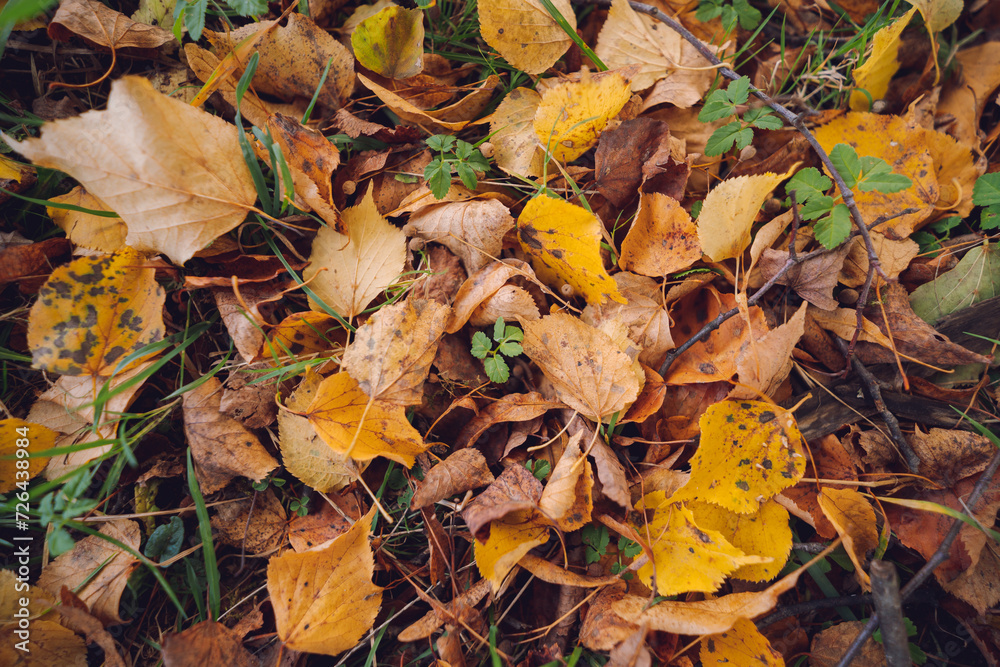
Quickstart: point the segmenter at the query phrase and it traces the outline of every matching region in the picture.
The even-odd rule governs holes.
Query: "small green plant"
[[[48,536],[49,551],[53,556],[57,556],[73,548],[75,542],[66,527],[76,518],[93,510],[99,503],[95,500],[86,499],[85,495],[92,481],[93,468],[82,468],[60,488],[44,495],[39,502],[39,525],[51,527],[51,531]]]
[[[912,642],[908,642],[908,648],[912,662],[919,666],[924,665],[927,661],[928,656],[920,647]],[[906,631],[908,637],[916,636],[917,632],[917,628],[907,616],[903,618]],[[874,631],[873,639],[880,644],[883,643],[881,629]]]
[[[752,30],[758,26],[763,18],[761,12],[749,4],[748,0],[733,0],[731,4],[727,4],[724,0],[701,0],[696,15],[697,21],[706,22],[721,16],[722,27],[727,33],[732,31],[738,23],[744,30]]]
[[[781,119],[774,115],[770,108],[763,106],[749,109],[743,114],[742,119],[738,117],[733,121],[715,130],[706,143],[705,154],[709,156],[721,155],[734,147],[742,149],[748,146],[753,139],[753,129],[780,129],[783,125]],[[746,104],[749,98],[750,82],[749,78],[744,76],[730,83],[727,88],[713,91],[707,98],[704,106],[698,116],[699,121],[707,123],[737,115],[739,105]]]
[[[477,187],[478,173],[485,173],[489,168],[489,160],[473,145],[449,135],[433,135],[426,140],[427,147],[438,153],[425,168],[424,177],[436,199],[443,199],[448,191],[455,171],[464,185],[471,190]]]
[[[786,192],[795,192],[800,214],[803,220],[815,220],[814,229],[815,238],[826,248],[831,249],[841,244],[849,235],[851,227],[851,214],[839,195],[835,198],[827,194],[834,183],[817,169],[810,167],[797,172],[786,184]],[[877,191],[884,193],[898,192],[912,186],[912,181],[904,175],[893,173],[891,167],[882,159],[869,156],[859,157],[854,148],[846,144],[837,144],[829,153],[831,161],[849,188],[864,192]]]
[[[551,470],[551,464],[545,460],[534,460],[530,459],[525,462],[525,467],[540,481],[544,480],[548,475]]]
[[[611,565],[611,574],[620,574],[628,567],[622,561],[622,557],[630,558],[634,558],[642,552],[642,547],[637,543],[624,537],[620,537],[618,541],[618,558],[616,562]],[[632,578],[633,573],[629,572],[625,572],[621,577],[627,580]]]
[[[608,530],[604,525],[598,526],[590,523],[581,530],[581,539],[586,546],[585,555],[585,560],[587,564],[597,563],[607,552],[607,548],[610,542]]]
[[[503,355],[513,357],[523,353],[523,349],[520,343],[523,339],[524,333],[519,327],[506,325],[502,317],[497,319],[493,331],[493,343],[486,334],[480,331],[473,336],[471,352],[474,357],[484,360],[484,369],[491,382],[504,383],[509,379],[510,369]]]
[[[308,514],[308,507],[309,497],[305,496],[301,498],[292,500],[289,506],[289,510],[296,513],[300,517]]]

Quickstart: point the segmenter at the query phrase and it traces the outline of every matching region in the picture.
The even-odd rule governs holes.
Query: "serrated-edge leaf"
[[[731,83],[727,89],[727,96],[730,102],[737,105],[746,103],[749,97],[750,79],[744,75]]]
[[[851,224],[850,212],[846,205],[840,203],[834,207],[829,216],[823,218],[817,221],[814,227],[815,238],[827,249],[832,249],[840,245],[847,237],[850,232]]]
[[[848,187],[852,188],[856,186],[861,175],[862,169],[861,162],[854,148],[850,145],[841,143],[834,146],[832,150],[828,153],[834,167],[844,180]]]
[[[974,186],[972,198],[973,204],[980,206],[988,206],[1000,204],[1000,172],[996,172],[982,175],[976,182]]]
[[[735,121],[715,130],[706,143],[705,152],[705,156],[716,156],[721,155],[731,149],[738,135],[742,128],[738,121]]]

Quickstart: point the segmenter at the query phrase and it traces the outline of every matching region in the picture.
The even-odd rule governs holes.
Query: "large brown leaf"
[[[416,509],[422,509],[444,498],[492,483],[495,479],[488,467],[485,457],[476,449],[468,448],[456,451],[428,471],[423,481],[413,496],[410,506]]]
[[[93,0],[64,0],[50,22],[47,29],[48,35],[53,39],[65,42],[77,35],[92,44],[112,50],[123,49],[137,49],[148,50],[156,48],[174,40],[173,35],[168,31],[161,28],[134,21],[123,14]]]

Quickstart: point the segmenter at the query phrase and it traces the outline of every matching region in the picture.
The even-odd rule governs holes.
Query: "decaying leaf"
[[[584,431],[580,431],[571,437],[562,454],[552,471],[539,501],[539,508],[545,517],[556,524],[562,531],[568,533],[579,529],[590,522],[593,502],[591,494],[594,482],[592,469],[581,446]]]
[[[157,92],[145,78],[130,76],[114,81],[106,110],[92,112],[48,124],[40,137],[17,142],[5,136],[9,144],[38,165],[54,168],[73,176],[90,193],[119,215],[128,227],[127,244],[140,251],[165,254],[178,265],[187,261],[193,254],[241,223],[258,196],[236,139],[236,128],[215,116]]]
[[[18,488],[27,489],[27,482],[43,470],[48,462],[48,458],[36,457],[26,458],[24,454],[36,454],[55,445],[57,434],[47,427],[19,419],[11,418],[0,420],[0,493],[6,494]],[[26,461],[23,467],[18,465],[19,461]]]
[[[879,545],[879,539],[875,514],[870,502],[857,491],[847,488],[823,487],[819,495],[819,503],[824,513],[834,526],[842,538],[845,549],[855,566],[855,573],[864,590],[870,590],[870,580],[864,568],[865,553]]]
[[[565,53],[572,43],[562,28],[538,0],[501,0],[485,4],[479,9],[480,31],[484,40],[501,54],[512,66],[529,74],[540,74],[550,67]],[[553,0],[553,4],[560,12],[572,28],[576,29],[576,15],[568,0]]]
[[[494,481],[494,476],[489,470],[484,456],[477,449],[465,448],[453,453],[426,473],[423,481],[413,496],[410,507],[421,509],[450,496],[490,484]]]
[[[397,5],[389,5],[359,23],[351,33],[351,43],[356,59],[366,68],[389,78],[403,79],[419,74],[423,67],[423,44],[424,38],[423,11],[419,9],[406,9]]]
[[[279,638],[290,648],[307,652],[335,655],[353,647],[373,625],[382,601],[382,589],[372,583],[374,559],[369,539],[375,507],[370,512],[355,523],[351,529],[320,550],[298,553],[290,552],[272,558],[268,563],[267,584],[274,611]]]
[[[794,419],[790,413],[774,405],[758,401],[722,401],[710,407],[700,419],[701,435],[700,445],[691,460],[691,475],[688,483],[671,498],[672,502],[695,499],[711,502],[739,514],[756,513],[762,503],[784,489],[795,485],[804,474],[805,462],[800,435]]]
[[[626,410],[637,397],[645,377],[638,365],[616,346],[612,339],[604,333],[565,313],[556,313],[525,324],[523,346],[525,354],[538,364],[553,384],[560,399],[570,407],[596,422],[607,420],[616,413]]]
[[[663,303],[659,285],[652,279],[623,271],[615,274],[613,278],[621,294],[628,303],[609,302],[602,305],[588,305],[581,315],[581,319],[595,328],[601,328],[605,322],[617,319],[628,328],[629,339],[641,348],[637,360],[651,367],[658,368],[668,350],[675,347],[670,331],[670,319]]]
[[[47,30],[49,36],[60,41],[69,41],[74,36],[80,37],[90,43],[113,51],[119,49],[130,49],[151,50],[173,41],[173,36],[168,30],[132,20],[120,13],[94,0],[68,0],[60,3],[59,8],[49,23]]]
[[[310,265],[302,274],[319,299],[345,318],[353,318],[359,314],[387,287],[394,282],[405,265],[406,243],[404,234],[394,227],[377,211],[370,186],[360,203],[340,213],[347,231],[347,237],[328,227],[322,228],[317,234],[310,257]],[[310,299],[313,309],[318,311],[322,308]]]
[[[408,468],[413,466],[415,456],[427,449],[422,438],[406,419],[404,407],[369,397],[348,373],[340,372],[323,380],[305,414],[319,435],[334,451],[357,461],[365,461],[381,456],[397,461]]]
[[[485,109],[488,104],[493,91],[499,84],[500,78],[496,75],[491,75],[481,82],[477,88],[464,98],[446,107],[430,111],[425,111],[387,87],[361,74],[357,74],[358,80],[378,97],[397,115],[403,120],[412,124],[450,133],[460,130]]]
[[[750,244],[751,227],[762,204],[773,189],[788,177],[791,173],[777,174],[768,172],[760,175],[737,177],[724,181],[709,192],[697,221],[698,235],[701,247],[705,255],[715,262],[740,256]]]
[[[218,621],[205,620],[181,632],[166,633],[162,641],[162,659],[165,667],[195,667],[208,664],[223,665],[230,667],[255,667],[256,659],[242,644],[241,637]]]
[[[482,434],[497,424],[507,422],[526,422],[541,416],[549,410],[561,408],[562,404],[558,402],[546,400],[540,393],[530,392],[526,394],[508,394],[488,404],[465,424],[456,439],[456,447],[472,447]]]
[[[162,309],[166,296],[164,290],[155,282],[155,269],[143,267],[144,257],[128,248],[114,255],[83,257],[55,270],[42,288],[29,316],[28,344],[32,348],[34,365],[52,372],[73,375],[107,376],[112,374],[123,359],[164,336]],[[142,359],[134,359],[118,372],[134,368]]]
[[[211,523],[218,541],[243,550],[248,554],[263,554],[277,550],[284,538],[287,521],[287,513],[271,488],[256,494],[254,498],[221,505],[214,510]]]
[[[607,299],[624,302],[614,282],[604,268],[601,252],[601,222],[591,212],[562,200],[546,196],[538,196],[527,203],[517,220],[518,237],[523,250],[533,261],[536,270],[545,280],[544,268],[554,282],[563,282],[569,285],[590,303],[601,303]],[[553,284],[557,290],[562,284]]]
[[[495,199],[473,199],[468,201],[431,205],[412,215],[402,231],[408,235],[443,244],[462,260],[462,264],[470,275],[491,263],[500,255],[504,235],[514,226],[515,222],[507,207]]]
[[[706,667],[718,665],[753,665],[757,667],[784,667],[785,663],[780,653],[774,650],[767,639],[750,620],[741,617],[731,628],[725,632],[708,636],[702,640],[700,648],[700,657],[702,664]]]
[[[234,477],[243,476],[256,481],[262,481],[278,464],[253,433],[249,431],[238,421],[221,412],[221,383],[214,375],[194,389],[185,394],[183,400],[185,433],[192,451],[196,471],[203,493],[212,493],[226,486]]]
[[[88,605],[92,613],[106,625],[120,624],[124,621],[119,615],[120,600],[132,571],[138,566],[139,560],[130,553],[96,535],[91,535],[77,542],[71,550],[61,555],[44,568],[38,580],[39,587],[47,591],[57,598],[63,585],[75,591],[79,598]],[[105,522],[99,532],[119,541],[135,551],[140,547],[140,531],[138,522],[123,519]]]

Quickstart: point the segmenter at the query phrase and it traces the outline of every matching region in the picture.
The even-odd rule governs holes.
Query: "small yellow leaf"
[[[543,372],[553,384],[560,400],[589,419],[597,422],[610,419],[613,414],[626,410],[638,396],[642,383],[635,372],[633,360],[626,354],[620,351],[608,335],[572,316],[564,313],[555,313],[536,321],[524,323],[524,339],[522,344],[525,354],[541,367]]]
[[[313,243],[309,266],[303,272],[304,278],[318,297],[336,312],[346,318],[352,318],[361,313],[382,291],[396,280],[406,261],[406,239],[404,234],[378,213],[370,186],[359,204],[343,211],[341,215],[348,232],[348,237],[329,227],[320,228]],[[310,304],[313,310],[323,310],[310,296]]]
[[[423,68],[423,43],[424,39],[423,12],[419,9],[406,9],[396,5],[390,5],[360,23],[351,34],[351,43],[355,56],[360,64],[378,74],[393,79],[405,79],[420,73]]]
[[[494,159],[498,167],[509,174],[517,174],[532,178],[541,178],[545,164],[545,151],[533,128],[533,122],[541,97],[538,92],[528,88],[516,88],[507,95],[490,117],[491,142],[495,151]]]
[[[372,583],[374,559],[369,539],[375,507],[359,520],[346,532],[321,549],[299,553],[289,552],[271,558],[268,564],[267,585],[274,612],[279,637],[289,648],[305,652],[335,655],[354,647],[373,625],[381,604],[382,589]]]
[[[329,314],[312,311],[302,311],[288,316],[270,331],[269,344],[264,350],[269,355],[272,351],[280,357],[290,354],[296,356],[304,356],[336,352],[341,349],[345,340],[346,329],[336,319]]]
[[[964,7],[964,0],[910,0],[910,4],[918,10],[924,18],[926,27],[931,34],[936,33],[953,24],[961,14]]]
[[[527,202],[517,221],[518,236],[522,249],[531,257],[537,271],[547,268],[561,280],[570,285],[590,303],[602,303],[608,298],[625,303],[614,281],[604,269],[600,248],[601,238],[601,223],[591,212],[562,200],[546,196],[539,196]],[[562,285],[551,285],[557,289]]]
[[[698,525],[705,529],[717,530],[735,547],[750,555],[755,555],[772,559],[767,563],[742,566],[731,575],[742,580],[758,582],[770,581],[780,573],[791,551],[793,538],[787,510],[772,499],[768,499],[755,514],[737,514],[715,504],[695,500],[688,504]]]
[[[515,68],[533,75],[540,74],[550,67],[568,50],[572,43],[570,38],[538,0],[491,0],[479,6],[480,31],[484,40]],[[576,17],[569,0],[553,0],[554,5],[574,30],[576,29]]]
[[[108,256],[82,257],[55,270],[42,288],[29,316],[28,343],[32,350],[34,367],[61,374],[104,376],[112,374],[120,360],[163,337],[164,327],[162,316],[165,292],[156,282],[154,268],[143,268],[143,257],[129,247],[121,252]],[[134,367],[140,360],[135,360],[118,372]]]
[[[795,485],[805,473],[805,457],[801,450],[801,436],[791,413],[769,403],[758,401],[722,401],[711,406],[700,418],[701,443],[691,460],[691,473],[688,483],[670,499],[674,502],[693,499],[711,502],[739,514],[756,513],[762,503],[784,489]]]
[[[728,631],[718,634],[710,635],[702,639],[700,650],[701,663],[705,667],[717,665],[737,665],[743,667],[784,667],[785,663],[782,655],[771,647],[770,643],[750,620],[741,617]]]
[[[728,575],[742,566],[767,562],[771,559],[755,556],[748,556],[728,542],[720,532],[698,526],[690,509],[668,500],[663,491],[654,491],[643,498],[642,507],[654,513],[645,525],[635,525],[636,532],[647,539],[654,558],[638,569],[638,576],[659,594],[666,596],[689,592],[715,592]]]
[[[6,157],[0,155],[0,180],[11,180],[20,183],[22,178],[22,173],[18,164]]]
[[[548,529],[542,517],[534,510],[520,510],[509,514],[499,520],[494,521],[490,524],[489,535],[485,543],[475,540],[475,559],[481,575],[490,581],[494,592],[498,592],[506,576],[522,557],[535,547],[546,542],[548,538]]]
[[[818,497],[820,507],[842,538],[845,549],[855,566],[855,573],[864,590],[870,590],[870,580],[864,569],[866,552],[878,546],[879,540],[874,509],[866,497],[853,489],[842,489],[823,487]]]
[[[702,250],[698,238],[698,228],[677,200],[660,193],[640,193],[639,209],[628,233],[622,243],[619,264],[623,269],[651,277],[659,277],[685,269],[702,258]]]
[[[404,407],[369,398],[362,390],[357,383],[347,372],[340,372],[323,380],[305,414],[322,439],[335,451],[348,456],[357,461],[365,461],[381,456],[399,462],[408,468],[413,466],[416,455],[426,450],[422,437],[407,421]]]
[[[773,189],[790,175],[791,171],[782,174],[766,173],[758,175],[742,176],[726,180],[709,192],[697,220],[698,234],[703,253],[715,262],[740,256],[750,244],[751,226],[765,200]]]
[[[48,462],[49,458],[29,458],[18,453],[34,454],[53,447],[56,440],[57,434],[47,427],[17,419],[12,418],[0,421],[0,493],[6,494],[17,488],[27,491],[27,482],[42,471]]]
[[[46,207],[47,212],[55,224],[65,231],[67,236],[74,244],[104,253],[113,253],[122,249],[125,244],[128,231],[127,226],[121,218],[104,217],[76,211],[51,207]],[[108,210],[108,207],[81,186],[77,186],[67,194],[49,198],[51,202],[78,206],[94,210]]]
[[[899,68],[900,64],[897,58],[901,33],[908,25],[916,9],[911,10],[889,25],[874,34],[872,52],[864,64],[854,69],[855,88],[867,91],[871,98],[859,90],[852,91],[850,98],[850,108],[854,111],[869,111],[870,101],[882,99],[888,90],[889,81]]]
[[[547,519],[552,520],[563,532],[568,533],[579,529],[590,522],[593,504],[592,500],[593,474],[587,455],[580,447],[584,431],[580,429],[570,440],[553,470],[543,491],[539,504],[540,509]]]
[[[611,71],[592,75],[585,73],[581,81],[560,83],[552,86],[544,92],[533,122],[535,132],[542,145],[548,148],[553,158],[562,162],[571,162],[596,145],[602,131],[610,120],[618,114],[631,97],[629,80],[619,72]]]

